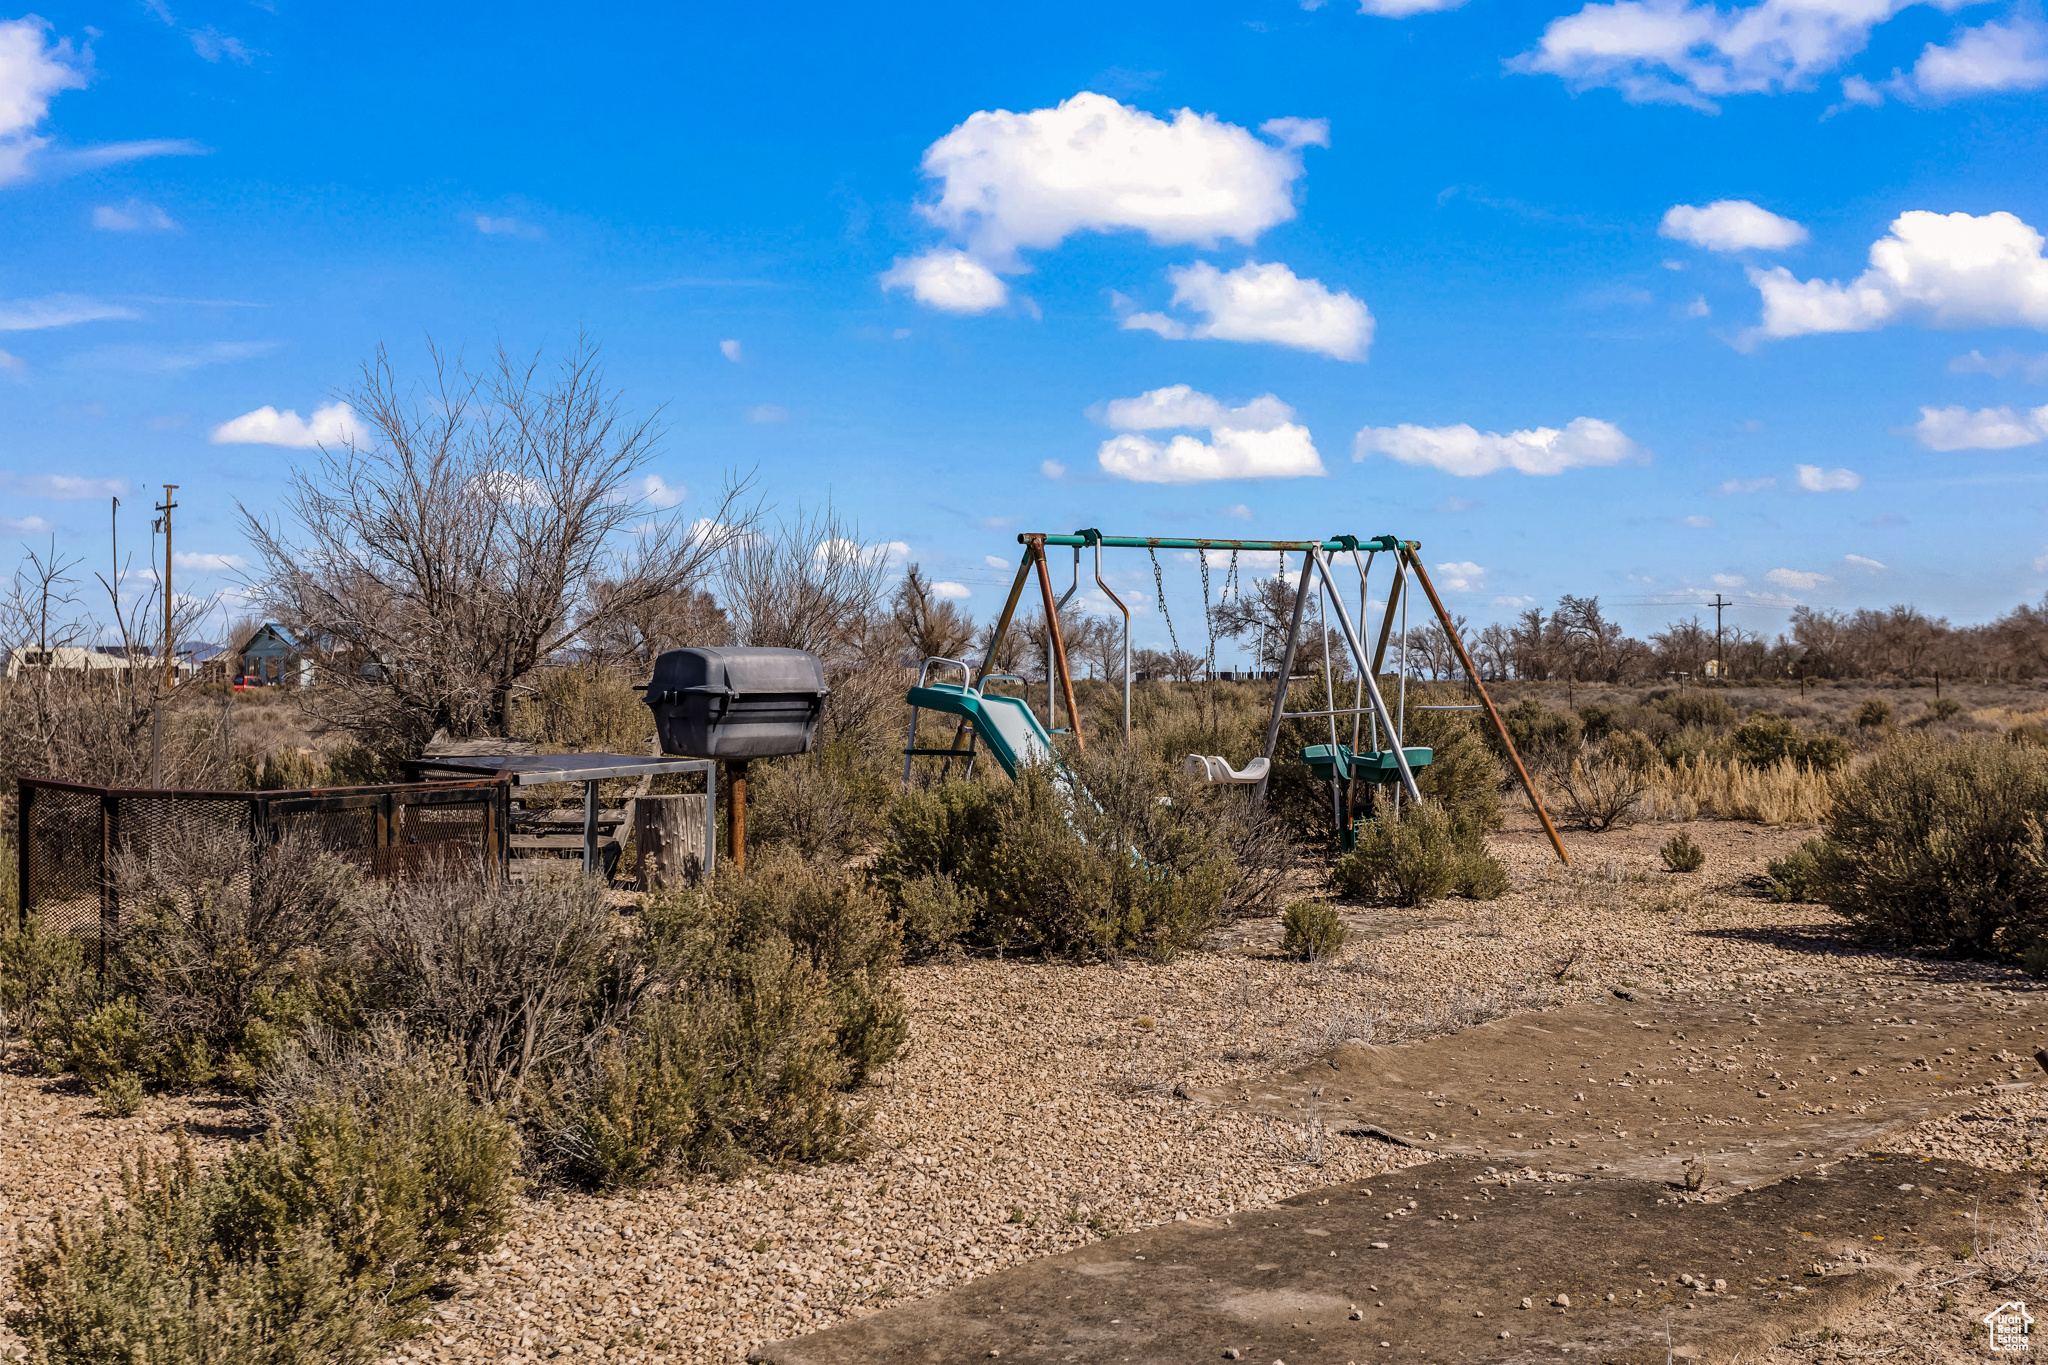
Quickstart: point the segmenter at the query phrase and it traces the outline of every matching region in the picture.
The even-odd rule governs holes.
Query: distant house
[[[11,678],[17,677],[24,669],[85,670],[107,670],[124,669],[131,666],[131,659],[102,650],[70,645],[46,646],[30,646],[15,648],[7,658],[7,675]]]
[[[305,687],[312,684],[312,661],[306,657],[304,648],[291,631],[278,623],[265,623],[240,650],[243,667],[238,686],[272,686],[295,681],[298,686]]]

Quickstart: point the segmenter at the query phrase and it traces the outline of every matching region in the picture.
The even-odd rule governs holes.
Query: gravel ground
[[[759,1341],[790,1336],[1133,1227],[1243,1209],[1417,1161],[1413,1151],[1261,1118],[1200,1109],[1175,1098],[1174,1087],[1253,1079],[1351,1036],[1383,1041],[1456,1029],[1473,1021],[1629,984],[1699,996],[1813,989],[1817,980],[1898,994],[1938,981],[2009,979],[2004,970],[1863,952],[1814,907],[1773,905],[1745,891],[1745,881],[1811,831],[1704,822],[1688,827],[1710,856],[1702,873],[1667,875],[1654,853],[1669,825],[1571,837],[1577,869],[1560,869],[1533,823],[1496,839],[1516,890],[1491,905],[1451,900],[1400,915],[1346,906],[1356,936],[1338,963],[1308,965],[1279,958],[1274,921],[1233,925],[1214,949],[1165,965],[966,961],[914,967],[903,974],[914,1025],[908,1050],[864,1097],[873,1107],[870,1153],[842,1166],[764,1171],[734,1182],[687,1182],[623,1197],[564,1195],[523,1200],[507,1243],[399,1359],[736,1360]],[[242,1114],[218,1101],[155,1100],[133,1120],[98,1119],[92,1099],[15,1066],[0,1077],[0,1263],[57,1208],[84,1209],[117,1188],[120,1160],[139,1143],[168,1151],[178,1130],[193,1132],[201,1153],[237,1135]],[[1992,1121],[1947,1120],[1910,1140],[1961,1160],[1963,1142],[2027,1142],[2031,1114],[2017,1109]]]

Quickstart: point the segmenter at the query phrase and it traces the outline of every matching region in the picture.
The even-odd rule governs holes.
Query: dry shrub
[[[113,1361],[168,1365],[226,1365],[242,1361],[369,1362],[421,1328],[430,1294],[493,1249],[509,1218],[518,1150],[516,1133],[499,1116],[471,1104],[454,1061],[405,1049],[381,1064],[360,1065],[353,1083],[313,1085],[286,1125],[202,1171],[186,1147],[173,1164],[141,1163],[124,1169],[122,1206],[102,1203],[96,1219],[60,1219],[47,1242],[29,1248],[13,1274],[18,1308],[7,1319],[38,1365],[95,1365]]]
[[[1600,832],[1633,823],[1651,786],[1651,775],[1627,764],[1609,760],[1584,761],[1575,758],[1553,787],[1570,819],[1590,832]]]
[[[585,1050],[593,1031],[615,1023],[630,1007],[630,1000],[598,998],[600,981],[614,962],[614,919],[602,881],[566,873],[523,885],[492,881],[398,884],[370,908],[365,928],[369,996],[379,1007],[400,1013],[415,1031],[451,1039],[460,1050],[468,1083],[488,1103],[519,1105],[530,1082]]]
[[[259,847],[245,836],[174,823],[158,830],[153,843],[117,853],[112,866],[125,928],[108,953],[103,976],[85,973],[77,944],[64,945],[35,928],[10,936],[0,951],[0,1002],[10,1002],[50,1070],[70,1069],[112,1104],[125,1104],[141,1078],[185,1086],[217,1083],[249,1091],[308,1019],[344,1020],[353,1013],[352,984],[346,972],[345,920],[357,894],[358,874],[323,851],[310,833],[289,829],[277,843]]]
[[[1783,858],[1769,861],[1766,868],[1767,891],[1771,900],[1780,903],[1801,903],[1819,900],[1823,879],[1823,871],[1830,847],[1824,838],[1807,839]]]
[[[1667,870],[1674,873],[1683,873],[1696,871],[1703,867],[1706,860],[1706,853],[1687,832],[1681,831],[1674,834],[1659,848],[1660,856]]]
[[[1397,817],[1390,811],[1362,827],[1356,846],[1336,863],[1331,874],[1339,889],[1348,896],[1402,906],[1413,906],[1457,892],[1479,899],[1495,899],[1507,889],[1506,871],[1487,850],[1477,830],[1459,827],[1447,812],[1433,802],[1405,804]]]
[[[673,889],[645,900],[626,971],[645,987],[629,1020],[595,1038],[586,1056],[559,1072],[538,1104],[553,1161],[582,1180],[615,1185],[643,1183],[674,1171],[734,1171],[749,1158],[818,1160],[851,1155],[866,1117],[843,1097],[896,1055],[908,1033],[905,1010],[893,977],[900,949],[884,900],[859,880],[784,852],[764,854],[745,874],[725,865],[709,889]]]
[[[1818,894],[1838,913],[1864,929],[1912,946],[1983,953],[2020,951],[2048,926],[2048,858],[2044,858],[2043,820],[2048,818],[2048,752],[2005,744],[1966,742],[1950,743],[1918,736],[1897,740],[1845,783],[1826,822],[1827,844],[1819,856]]]
[[[0,1038],[11,1032],[34,1037],[39,1031],[48,1010],[65,1008],[66,1003],[78,997],[85,974],[83,944],[73,935],[51,932],[37,913],[22,919],[16,914],[9,914],[0,928]]]
[[[1135,952],[1163,960],[1195,946],[1225,914],[1248,913],[1277,896],[1291,855],[1267,814],[1253,810],[1244,793],[1207,787],[1135,746],[1106,745],[1073,758],[1071,773],[1028,770],[1012,785],[992,779],[949,783],[906,795],[890,813],[888,838],[872,873],[923,952],[939,946],[933,928],[948,917],[962,924],[957,936],[964,945],[1102,958]]]
[[[349,986],[336,969],[344,953],[344,922],[357,896],[359,877],[353,868],[325,852],[310,831],[288,828],[277,842],[260,847],[243,835],[187,824],[170,825],[147,849],[116,855],[112,871],[128,926],[108,964],[107,982],[116,994],[134,998],[146,1018],[157,1077],[189,1085],[215,1081],[250,1090],[308,1017],[348,1013]]]
[[[1339,913],[1327,901],[1303,900],[1289,906],[1283,916],[1283,951],[1303,961],[1319,961],[1333,958],[1341,951],[1348,936],[1348,928]]]
[[[1815,770],[1787,759],[1762,769],[1740,762],[1684,759],[1650,775],[1649,804],[1653,817],[1683,821],[1705,818],[1747,820],[1769,825],[1815,824],[1824,817],[1842,779],[1840,773]]]

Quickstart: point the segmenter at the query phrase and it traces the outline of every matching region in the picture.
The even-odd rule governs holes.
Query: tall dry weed
[[[1726,760],[1681,758],[1676,764],[1650,773],[1647,798],[1654,819],[1688,821],[1704,817],[1748,821],[1771,825],[1807,825],[1822,821],[1841,786],[1842,774],[1816,771],[1786,758],[1763,768]]]

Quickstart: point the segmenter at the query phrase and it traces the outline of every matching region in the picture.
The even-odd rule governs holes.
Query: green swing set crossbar
[[[1301,751],[1303,760],[1310,767],[1317,781],[1349,781],[1354,777],[1371,783],[1390,784],[1399,781],[1399,764],[1392,750],[1353,753],[1347,744],[1308,746]],[[1433,760],[1433,749],[1426,747],[1407,747],[1404,751],[1410,771],[1428,766]]]
[[[1037,540],[1048,546],[1083,548],[1100,545],[1105,548],[1242,550],[1247,551],[1304,551],[1314,548],[1330,553],[1349,551],[1390,551],[1420,548],[1419,542],[1402,540],[1390,535],[1367,538],[1340,536],[1324,540],[1291,541],[1112,536],[1090,529],[1068,535],[1037,533],[1020,533],[1017,538],[1021,545]]]

